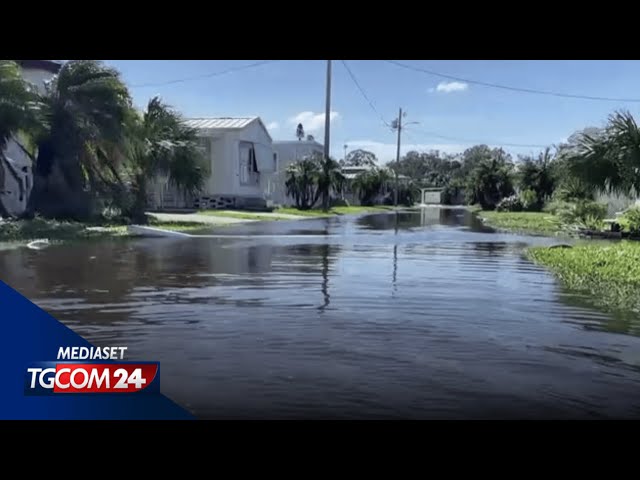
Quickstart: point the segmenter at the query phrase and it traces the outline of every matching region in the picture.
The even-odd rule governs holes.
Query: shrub
[[[572,204],[567,208],[560,209],[557,213],[561,220],[564,224],[581,226],[590,225],[599,229],[603,227],[602,221],[605,217],[607,212],[607,205],[587,200],[583,200]]]
[[[555,191],[553,195],[554,200],[558,200],[568,202],[584,200],[593,200],[595,197],[594,189],[578,179],[572,176],[569,176],[563,180],[560,185]]]
[[[589,214],[582,219],[578,221],[577,226],[578,226],[587,230],[598,231],[603,231],[605,228],[605,224],[603,221],[603,219],[591,214]]]
[[[526,211],[539,210],[539,205],[538,196],[535,191],[531,189],[528,189],[521,192],[519,198],[521,205],[522,209]]]
[[[640,233],[640,206],[636,206],[631,208],[630,208],[624,212],[620,219],[622,224],[624,224],[627,230],[632,233],[636,234]]]
[[[565,210],[572,208],[573,204],[570,202],[565,201],[556,199],[546,204],[542,211],[544,211],[555,215],[559,214],[560,211]]]
[[[511,195],[511,196],[503,198],[496,207],[496,211],[509,212],[518,212],[523,210],[523,206],[522,202],[519,197],[515,195]]]

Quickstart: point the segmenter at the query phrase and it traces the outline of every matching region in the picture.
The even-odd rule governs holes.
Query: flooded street
[[[588,298],[563,290],[550,274],[523,258],[522,251],[528,245],[558,243],[553,239],[494,233],[485,228],[466,210],[428,208],[405,213],[242,224],[211,230],[221,238],[115,239],[52,246],[40,251],[25,249],[0,251],[0,278],[97,346],[128,346],[129,360],[160,360],[163,393],[202,418],[640,418],[640,339],[637,318],[614,318],[591,309]]]

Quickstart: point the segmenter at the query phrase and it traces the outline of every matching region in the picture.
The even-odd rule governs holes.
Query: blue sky
[[[640,103],[583,100],[514,92],[444,79],[374,60],[351,60],[346,62],[364,91],[387,122],[396,118],[399,106],[408,112],[404,122],[420,122],[404,130],[402,151],[439,149],[448,152],[459,152],[475,143],[544,145],[558,143],[577,130],[590,126],[601,126],[615,109],[627,109],[637,117]],[[326,60],[283,60],[216,76],[204,76],[258,62],[254,60],[105,60],[107,64],[117,67],[129,85],[137,106],[143,107],[151,96],[158,95],[189,117],[259,115],[268,126],[273,137],[278,140],[294,139],[297,122],[303,123],[306,131],[322,142],[324,137],[325,83]],[[581,95],[636,99],[640,97],[640,61],[478,61],[406,60],[401,63],[467,79],[519,87]],[[349,149],[364,148],[375,152],[383,163],[395,158],[396,134],[383,125],[354,83],[341,61],[333,61],[331,153],[335,158],[343,158],[345,143]],[[504,147],[513,154],[537,153],[539,147]],[[198,76],[202,78],[161,85],[157,84]]]

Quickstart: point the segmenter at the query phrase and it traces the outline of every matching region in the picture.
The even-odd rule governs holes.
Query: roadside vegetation
[[[535,262],[548,267],[568,288],[588,294],[595,305],[609,311],[624,311],[640,313],[640,242],[622,241],[621,242],[595,243],[580,245],[569,248],[532,248],[527,251],[527,256]]]
[[[561,221],[557,216],[544,212],[510,212],[488,211],[482,211],[479,215],[484,220],[487,225],[499,230],[504,230],[516,233],[547,235],[555,236],[565,233],[563,229]]]
[[[278,208],[273,212],[285,214],[314,217],[319,217],[339,215],[350,215],[366,213],[385,212],[392,211],[394,207],[388,206],[383,206],[379,205],[377,206],[336,206],[332,207],[327,211],[323,211],[322,209],[300,210],[295,208],[285,207]]]
[[[180,114],[158,98],[151,98],[143,112],[134,108],[130,93],[118,72],[98,61],[74,60],[66,62],[43,93],[36,91],[22,78],[18,65],[12,60],[0,60],[0,162],[5,163],[4,148],[10,139],[17,139],[25,154],[31,158],[34,172],[33,187],[23,220],[33,219],[37,215],[44,218],[107,225],[111,220],[102,213],[107,210],[117,213],[119,223],[147,223],[148,219],[144,212],[149,184],[153,182],[170,183],[186,194],[198,190],[202,183],[207,167],[197,143],[196,132],[186,127]],[[0,212],[6,218],[6,212]]]

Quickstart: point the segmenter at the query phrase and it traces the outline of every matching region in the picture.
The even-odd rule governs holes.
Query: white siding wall
[[[254,122],[240,131],[231,130],[214,139],[212,144],[211,175],[206,184],[208,195],[234,195],[250,197],[262,197],[265,192],[267,174],[259,174],[259,182],[255,185],[240,185],[240,142],[250,142],[271,148],[271,140],[258,122]]]

